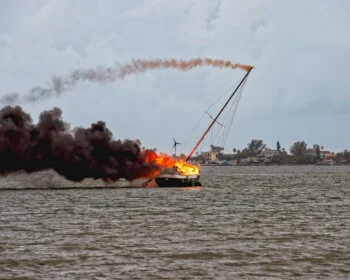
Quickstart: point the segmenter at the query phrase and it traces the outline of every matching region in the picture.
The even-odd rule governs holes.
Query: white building
[[[264,159],[264,162],[272,160],[273,156],[280,154],[278,150],[266,149],[265,150],[261,152],[260,156]]]

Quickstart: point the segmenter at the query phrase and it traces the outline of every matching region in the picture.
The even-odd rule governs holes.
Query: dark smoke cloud
[[[17,104],[29,102],[33,103],[37,101],[60,95],[65,92],[72,89],[78,82],[85,81],[102,83],[105,82],[112,82],[118,79],[122,79],[127,76],[135,73],[142,72],[153,69],[176,69],[182,71],[188,71],[194,68],[199,67],[207,66],[219,68],[225,68],[234,69],[239,68],[247,71],[252,67],[248,65],[236,64],[226,60],[215,60],[207,58],[195,58],[197,59],[185,60],[178,60],[174,59],[164,60],[160,59],[150,60],[134,60],[128,64],[117,64],[113,67],[98,66],[98,67],[86,69],[77,69],[71,72],[67,77],[54,76],[46,87],[36,86],[30,89],[28,93],[22,96],[18,93],[8,93],[0,97],[0,104]]]
[[[80,181],[86,178],[101,179],[108,181],[115,181],[121,178],[132,180],[138,178],[147,177],[160,169],[156,164],[145,162],[145,153],[140,152],[140,141],[123,140],[115,140],[103,121],[94,122],[88,129],[76,128],[73,133],[69,128],[69,124],[62,120],[62,110],[56,107],[51,110],[42,112],[38,124],[33,124],[31,117],[19,107],[5,106],[0,111],[0,174],[5,175],[12,172],[23,170],[29,173],[47,169],[52,169],[69,180]]]

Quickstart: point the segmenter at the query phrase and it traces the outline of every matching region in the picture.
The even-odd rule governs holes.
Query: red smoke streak
[[[15,104],[29,102],[35,102],[55,96],[59,96],[65,92],[73,89],[75,85],[79,82],[85,81],[101,83],[106,82],[112,82],[118,79],[122,79],[126,76],[136,73],[154,69],[176,69],[182,71],[188,71],[194,68],[207,66],[219,68],[224,68],[235,69],[239,68],[248,72],[252,67],[252,66],[234,63],[230,61],[206,58],[195,58],[197,59],[186,60],[166,59],[144,60],[137,59],[128,64],[116,64],[116,67],[98,66],[93,68],[81,69],[76,69],[66,76],[54,76],[49,84],[45,87],[39,86],[35,86],[30,89],[28,93],[22,96],[16,92],[8,93],[0,97],[0,104]]]
[[[183,71],[187,71],[197,67],[208,66],[219,68],[228,68],[235,69],[239,68],[243,70],[248,71],[253,67],[249,65],[240,64],[225,60],[212,59],[208,58],[195,58],[197,59],[185,60],[168,59],[162,60],[163,59],[149,60],[133,60],[131,64],[122,65],[119,70],[119,77],[123,78],[128,75],[139,72],[143,72],[147,70],[156,69],[170,69],[168,68],[177,69]]]

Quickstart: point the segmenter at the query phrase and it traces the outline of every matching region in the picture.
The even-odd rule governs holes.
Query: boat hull
[[[195,176],[160,176],[155,178],[155,181],[159,187],[186,187],[201,186],[201,184],[199,181],[199,176],[193,177]]]

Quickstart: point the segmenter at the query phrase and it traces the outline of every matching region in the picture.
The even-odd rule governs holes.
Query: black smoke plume
[[[52,169],[69,180],[76,181],[81,181],[86,178],[101,179],[108,181],[115,181],[121,178],[131,180],[143,177],[147,177],[160,169],[156,164],[145,162],[145,152],[141,151],[139,141],[123,140],[114,140],[110,131],[102,121],[94,122],[88,129],[78,128],[72,132],[67,123],[62,120],[62,111],[57,107],[41,113],[38,123],[34,124],[30,115],[24,112],[21,107],[4,106],[0,111],[0,174],[5,175],[12,172],[23,170],[29,173],[42,170]]]

